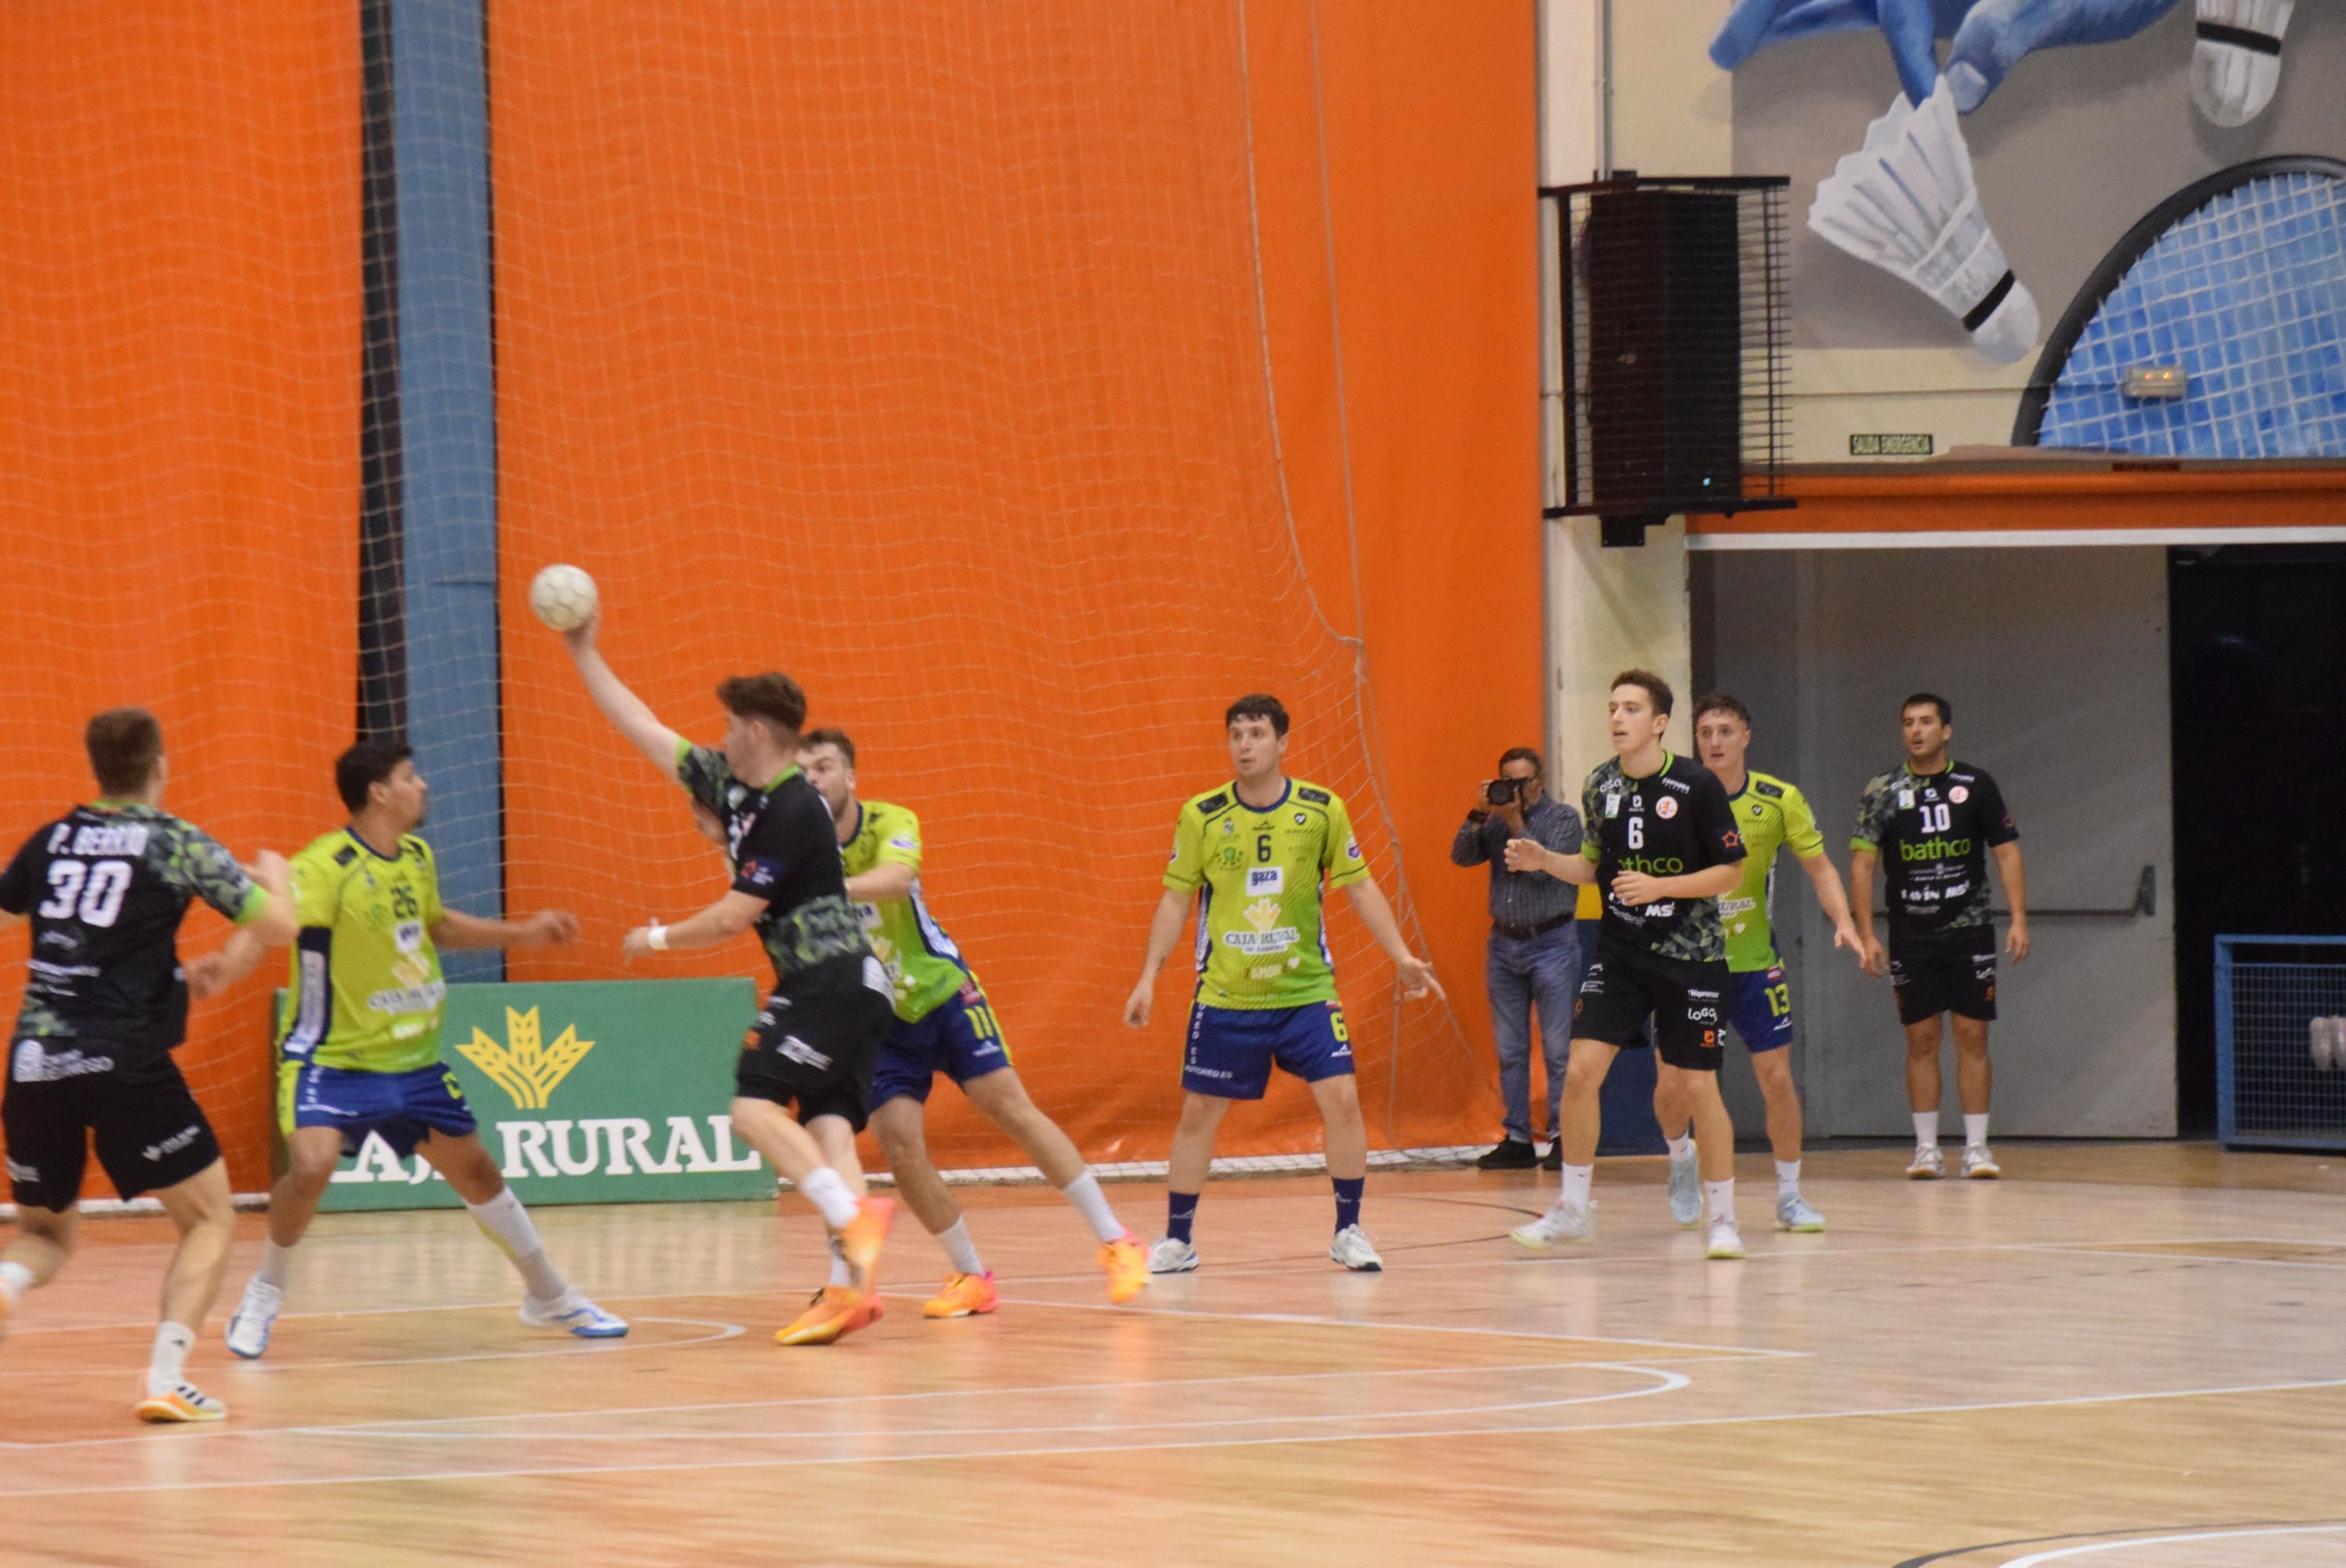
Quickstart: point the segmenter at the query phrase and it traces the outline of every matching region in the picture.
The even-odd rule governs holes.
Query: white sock
[[[1916,1111],[1912,1115],[1917,1147],[1936,1147],[1938,1140],[1939,1113],[1935,1109],[1928,1112]]]
[[[982,1260],[966,1229],[965,1220],[956,1219],[954,1225],[944,1231],[935,1233],[935,1238],[945,1252],[954,1269],[960,1274],[979,1275],[984,1272]]]
[[[465,1206],[475,1224],[505,1253],[522,1277],[528,1295],[538,1301],[553,1301],[566,1295],[568,1287],[546,1257],[543,1245],[522,1203],[509,1186],[484,1204]]]
[[[1731,1221],[1734,1217],[1734,1181],[1731,1177],[1723,1181],[1702,1183],[1706,1216],[1712,1219],[1725,1218]]]
[[[290,1281],[290,1266],[294,1248],[278,1244],[272,1239],[265,1239],[262,1263],[257,1278],[282,1292],[288,1288]]]
[[[1690,1136],[1666,1137],[1669,1158],[1675,1164],[1681,1164],[1695,1159],[1697,1153],[1695,1140]]]
[[[1964,1113],[1964,1117],[1966,1147],[1984,1147],[1987,1140],[1988,1113],[1975,1114]]]
[[[0,1295],[11,1308],[20,1302],[33,1285],[35,1277],[31,1268],[19,1263],[0,1263]]]
[[[1562,1179],[1561,1202],[1585,1208],[1590,1201],[1594,1166],[1575,1166],[1567,1164],[1561,1166]]]
[[[1060,1191],[1091,1226],[1098,1241],[1105,1243],[1117,1240],[1128,1233],[1111,1209],[1096,1176],[1087,1169]]]
[[[1800,1188],[1801,1162],[1798,1160],[1788,1162],[1779,1160],[1775,1162],[1778,1193],[1780,1197],[1798,1195]]]
[[[837,1237],[833,1236],[828,1239],[831,1260],[830,1272],[827,1283],[830,1287],[844,1288],[852,1287],[853,1283],[852,1270],[844,1255],[843,1249]]]
[[[150,1355],[148,1376],[150,1390],[166,1389],[180,1380],[186,1359],[195,1342],[195,1330],[183,1325],[167,1321],[158,1326]]]
[[[839,1174],[829,1166],[815,1168],[797,1184],[801,1194],[821,1211],[827,1224],[834,1229],[842,1229],[854,1221],[858,1206]]]

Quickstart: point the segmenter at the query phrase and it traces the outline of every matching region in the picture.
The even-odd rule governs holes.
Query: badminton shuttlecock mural
[[[2280,72],[2282,39],[2294,6],[2294,0],[2197,0],[2197,34],[2191,66],[2191,93],[2200,110],[2210,122],[2222,127],[2239,127],[2258,117],[2275,95]]]
[[[2017,361],[2036,345],[2040,323],[2036,303],[2011,270],[1980,203],[1952,91],[1943,75],[1919,107],[1902,92],[1886,114],[1869,126],[1862,148],[1840,159],[1832,174],[1821,184],[1807,217],[1810,229],[1840,249],[1911,282],[1961,321],[1980,351],[2001,362]]]

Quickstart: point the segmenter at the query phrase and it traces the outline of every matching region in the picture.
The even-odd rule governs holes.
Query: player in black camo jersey
[[[1608,725],[1616,756],[1589,773],[1582,801],[1586,834],[1580,854],[1560,855],[1530,840],[1511,840],[1506,853],[1512,871],[1543,871],[1573,883],[1597,883],[1605,893],[1596,952],[1582,984],[1560,1113],[1563,1182],[1558,1200],[1546,1215],[1510,1234],[1527,1247],[1588,1236],[1593,1228],[1589,1192],[1599,1128],[1598,1091],[1618,1051],[1644,1045],[1648,1020],[1662,1060],[1687,1071],[1708,1218],[1707,1256],[1728,1260],[1744,1256],[1733,1215],[1733,1128],[1718,1087],[1717,1072],[1729,982],[1725,932],[1716,900],[1737,886],[1745,852],[1722,787],[1707,768],[1662,748],[1674,697],[1666,681],[1647,672],[1630,669],[1617,677],[1608,700]]]
[[[295,935],[281,857],[263,850],[249,871],[199,829],[159,809],[167,775],[159,723],[143,709],[101,712],[84,735],[100,798],[36,830],[0,874],[0,930],[29,920],[32,930],[26,996],[10,1041],[5,1096],[0,1106],[19,1233],[0,1257],[0,1334],[27,1290],[54,1278],[72,1247],[89,1144],[122,1198],[151,1193],[178,1230],[179,1242],[164,1280],[162,1318],[135,1411],[143,1421],[219,1420],[225,1407],[184,1380],[183,1363],[220,1284],[234,1223],[228,1176],[210,1127],[169,1054],[184,1039],[189,994],[175,937],[189,904],[199,898],[270,945],[281,946]]]
[[[1907,1078],[1918,1146],[1906,1174],[1912,1179],[1936,1179],[1944,1173],[1937,1136],[1942,1088],[1942,1014],[1952,1014],[1965,1132],[1963,1176],[1979,1180],[2001,1175],[1985,1139],[1990,1101],[1989,1023],[1995,1016],[1996,950],[1986,872],[1992,852],[2012,913],[2005,948],[2015,963],[2030,952],[2024,871],[2015,826],[1994,780],[1984,769],[1950,759],[1952,708],[1936,694],[1916,693],[1902,704],[1901,725],[1908,759],[1865,786],[1852,843],[1850,908],[1863,940],[1865,970],[1892,977],[1907,1042]],[[1887,949],[1872,934],[1872,881],[1877,860],[1883,866],[1890,934]]]
[[[735,1128],[822,1213],[854,1280],[849,1288],[826,1288],[776,1339],[785,1345],[827,1344],[877,1319],[882,1309],[875,1282],[875,1265],[893,1213],[893,1201],[868,1196],[853,1139],[865,1124],[877,1054],[893,1018],[893,988],[845,891],[845,874],[831,810],[798,766],[807,699],[796,682],[778,672],[729,678],[716,689],[729,723],[721,747],[695,747],[668,727],[617,677],[596,647],[600,617],[564,635],[587,693],[615,727],[668,778],[681,784],[723,841],[735,875],[729,891],[702,911],[669,924],[652,923],[627,932],[622,951],[629,962],[665,951],[706,948],[756,929],[774,970],[775,984],[741,1046],[730,1109]]]

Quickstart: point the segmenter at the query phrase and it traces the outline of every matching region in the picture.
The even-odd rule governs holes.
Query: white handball
[[[596,615],[599,597],[594,581],[585,570],[564,563],[546,566],[534,577],[529,595],[531,607],[541,621],[556,631],[566,632],[587,624]]]

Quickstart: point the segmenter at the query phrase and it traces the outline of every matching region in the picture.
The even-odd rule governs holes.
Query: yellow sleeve
[[[1823,837],[1816,822],[1812,809],[1797,786],[1786,782],[1780,805],[1785,823],[1783,844],[1800,860],[1811,860],[1824,852]]]
[[[920,826],[916,813],[897,807],[879,824],[880,844],[875,855],[874,865],[901,865],[918,872],[922,862],[922,845]]]
[[[1191,804],[1183,808],[1178,819],[1173,850],[1162,881],[1166,888],[1178,891],[1193,891],[1203,885],[1205,857],[1203,819]]]
[[[295,856],[289,867],[289,894],[299,925],[307,928],[332,927],[338,912],[342,870],[327,856],[305,853]]]
[[[440,898],[436,867],[436,858],[428,844],[418,839],[423,871],[423,921],[427,931],[442,922],[444,913]]]
[[[1343,887],[1369,876],[1369,870],[1349,819],[1349,811],[1341,799],[1331,794],[1328,804],[1329,825],[1322,853],[1322,867],[1329,888]]]

